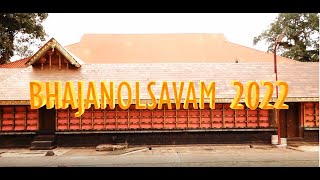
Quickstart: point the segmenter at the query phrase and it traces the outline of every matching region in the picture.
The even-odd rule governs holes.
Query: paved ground
[[[260,167],[279,166],[286,166],[293,167],[297,166],[312,167],[319,167],[319,146],[311,146],[288,148],[277,148],[265,145],[225,145],[221,146],[217,145],[190,145],[188,146],[162,146],[149,148],[147,147],[132,147],[125,150],[110,152],[99,152],[92,148],[58,148],[54,150],[55,156],[45,156],[47,151],[41,151],[37,150],[31,151],[27,149],[0,149],[0,166],[39,166],[56,167],[63,166],[85,167],[89,166],[118,167],[137,166],[148,167],[153,166],[160,167],[164,166],[171,167],[181,166],[186,167],[193,166],[208,167],[245,167],[256,166]]]

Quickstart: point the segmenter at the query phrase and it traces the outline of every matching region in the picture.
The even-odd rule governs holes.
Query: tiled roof
[[[18,60],[5,64],[0,65],[0,68],[25,68],[29,66],[24,64],[29,60],[29,56],[28,58],[25,58]]]
[[[98,90],[100,81],[114,81],[117,89],[119,81],[127,80],[131,83],[133,92],[133,98],[135,98],[135,80],[140,81],[140,87],[141,99],[150,99],[147,89],[147,83],[152,80],[156,81],[157,85],[153,87],[153,91],[158,99],[160,95],[161,85],[161,81],[185,81],[185,88],[190,80],[195,82],[197,96],[199,96],[198,89],[200,80],[216,82],[216,98],[228,98],[233,99],[236,93],[235,88],[230,85],[231,80],[238,80],[244,83],[250,80],[261,82],[259,80],[275,81],[275,75],[272,63],[179,63],[163,64],[157,63],[152,64],[83,64],[81,68],[77,69],[61,70],[42,70],[30,67],[24,69],[17,75],[12,76],[0,83],[0,100],[29,100],[29,82],[34,80],[45,81],[51,81],[60,80],[63,82],[70,80],[74,82],[75,87],[77,81],[82,80],[85,82],[85,89],[87,89],[87,81],[96,80]],[[278,64],[278,79],[286,81],[289,85],[289,92],[288,97],[319,97],[319,63],[303,63],[299,64]],[[263,97],[265,90],[261,87],[260,98]],[[173,91],[170,89],[170,97],[173,98]],[[182,96],[185,97],[186,88]],[[172,88],[171,82],[168,88]],[[124,98],[127,93],[123,92]],[[274,91],[273,97],[276,96]]]
[[[1,83],[1,82],[12,76],[22,70],[24,69],[18,68],[0,68],[0,85]],[[4,87],[0,86],[0,89]]]
[[[155,63],[234,63],[237,59],[239,63],[269,62],[273,62],[273,54],[271,53],[261,51],[230,42],[226,40],[223,34],[84,34],[79,42],[65,47],[67,49],[84,61],[86,63]],[[279,56],[277,58],[279,63],[300,63],[300,62]]]

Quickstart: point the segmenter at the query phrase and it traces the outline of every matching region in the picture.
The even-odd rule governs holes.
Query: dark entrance
[[[281,138],[294,138],[299,137],[299,115],[300,117],[299,110],[299,103],[285,103],[289,105],[289,109],[282,109],[280,110],[280,114],[281,130]]]
[[[39,109],[39,129],[38,134],[48,135],[53,134],[55,133],[56,119],[56,109],[54,108],[50,109],[46,109],[46,106],[44,106]]]
[[[287,138],[299,137],[299,103],[288,103],[289,107],[289,108],[286,112],[286,122],[287,134]]]

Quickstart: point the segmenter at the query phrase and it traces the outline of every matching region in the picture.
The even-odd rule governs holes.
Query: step
[[[55,141],[55,135],[39,135],[35,137],[34,140],[35,141]]]
[[[50,147],[55,145],[55,142],[53,141],[33,141],[31,144],[32,147]]]
[[[32,146],[31,145],[30,150],[52,150],[58,147],[56,146],[44,147]]]
[[[305,138],[299,137],[289,137],[291,138],[287,138],[287,140],[296,141],[300,141],[304,139]]]

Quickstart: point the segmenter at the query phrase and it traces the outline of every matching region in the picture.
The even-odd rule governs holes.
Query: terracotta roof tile
[[[154,64],[84,64],[80,69],[58,70],[42,70],[29,67],[24,69],[17,75],[12,76],[0,83],[0,100],[29,100],[29,82],[34,80],[45,81],[50,81],[61,80],[63,83],[69,80],[74,81],[74,85],[79,80],[85,81],[85,88],[86,90],[88,81],[95,80],[97,84],[97,88],[100,89],[99,81],[114,81],[117,89],[119,81],[127,80],[131,83],[134,97],[136,80],[140,81],[141,87],[141,99],[150,99],[147,89],[147,83],[152,80],[158,81],[157,85],[153,87],[156,97],[159,97],[161,88],[160,82],[165,81],[194,81],[196,86],[196,93],[198,94],[198,83],[200,80],[216,82],[216,98],[234,98],[236,92],[234,87],[230,86],[231,80],[238,80],[244,83],[250,80],[257,81],[266,80],[274,82],[275,78],[273,64],[269,63],[214,63],[177,63],[165,64],[156,63]],[[300,64],[278,64],[279,80],[285,80],[289,85],[289,92],[288,97],[319,97],[319,63],[304,63]],[[263,97],[265,90],[261,87],[260,97]],[[173,97],[173,91],[170,91],[170,97]],[[186,93],[186,90],[184,90],[183,97]],[[172,88],[171,83],[168,88]],[[275,98],[275,90],[273,96]],[[124,91],[123,95],[127,95]]]
[[[29,60],[29,56],[28,58],[25,58],[15,61],[5,64],[0,65],[0,68],[24,68],[28,67],[28,66],[24,64]]]
[[[82,37],[80,42],[64,47],[84,61],[89,64],[92,63],[224,63],[229,62],[234,63],[237,59],[239,63],[266,62],[273,63],[273,54],[261,51],[230,42],[226,40],[223,34],[84,34]],[[298,63],[300,62],[279,56],[278,57],[278,63]]]

